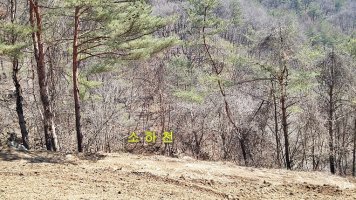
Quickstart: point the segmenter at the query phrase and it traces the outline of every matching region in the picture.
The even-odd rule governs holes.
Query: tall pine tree
[[[175,38],[170,38],[162,39],[153,37],[154,32],[166,25],[168,21],[160,17],[152,16],[150,6],[143,1],[123,1],[101,0],[66,0],[66,6],[73,14],[74,25],[72,33],[72,55],[73,91],[75,110],[76,131],[77,139],[77,147],[79,152],[83,152],[83,135],[81,129],[80,98],[79,84],[78,82],[79,68],[87,64],[91,61],[106,59],[129,60],[135,60],[143,58],[147,58],[154,54],[171,45],[175,42]]]

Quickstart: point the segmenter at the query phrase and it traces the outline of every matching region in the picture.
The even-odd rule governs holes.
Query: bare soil
[[[77,155],[60,153],[38,152],[20,152],[12,150],[1,150],[0,155],[0,199],[146,199],[262,199],[346,199],[356,199],[356,179],[341,177],[319,172],[302,172],[272,169],[261,169],[242,167],[226,162],[218,162],[198,161],[189,157],[177,158],[172,158],[161,156],[146,156],[123,153],[86,155],[82,154]]]

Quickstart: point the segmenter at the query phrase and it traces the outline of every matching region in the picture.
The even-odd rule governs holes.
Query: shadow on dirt
[[[66,164],[70,164],[77,165],[77,161],[84,160],[94,162],[105,158],[106,156],[105,155],[95,154],[86,154],[82,153],[78,154],[67,154],[59,152],[37,151],[20,151],[9,149],[5,150],[0,150],[0,161],[10,161],[22,160],[26,161],[30,163],[43,163]]]

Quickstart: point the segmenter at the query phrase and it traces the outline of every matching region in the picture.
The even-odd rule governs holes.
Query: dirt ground
[[[12,150],[1,150],[0,155],[0,199],[109,199],[224,199],[343,199],[356,199],[356,181],[352,178],[344,178],[319,172],[301,172],[271,169],[260,169],[240,167],[228,162],[217,162],[197,161],[189,157],[177,158],[170,158],[162,156],[145,156],[122,153],[114,154],[88,155],[76,155],[59,153],[37,152],[19,152]]]

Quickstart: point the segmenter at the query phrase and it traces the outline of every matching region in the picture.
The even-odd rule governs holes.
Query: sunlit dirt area
[[[0,199],[356,199],[356,181],[352,178],[333,176],[326,173],[316,172],[302,172],[273,169],[260,169],[236,166],[234,163],[224,162],[197,161],[190,157],[172,158],[154,155],[146,156],[123,153],[107,154],[79,155],[59,153],[38,152],[20,152],[12,150],[1,150],[0,155]]]

